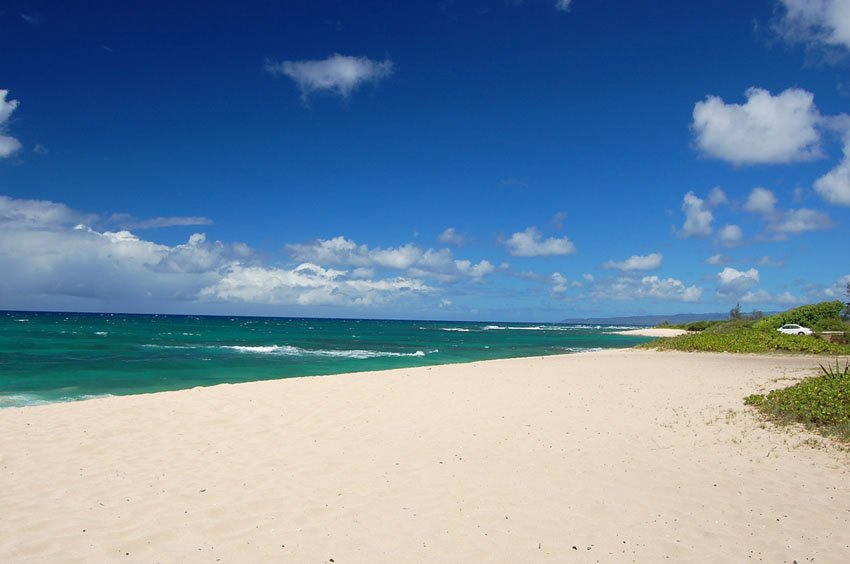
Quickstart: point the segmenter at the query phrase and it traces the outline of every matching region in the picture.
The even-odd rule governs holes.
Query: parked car
[[[777,329],[780,332],[785,334],[802,335],[810,335],[814,332],[810,329],[796,324],[787,324]]]

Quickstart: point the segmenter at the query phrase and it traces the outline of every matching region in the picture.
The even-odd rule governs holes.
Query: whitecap
[[[306,349],[287,345],[279,346],[275,345],[265,346],[252,346],[230,345],[221,348],[237,351],[241,353],[268,354],[284,356],[307,356],[337,358],[364,359],[384,357],[422,357],[426,355],[425,351],[418,350],[411,353],[405,353],[382,351],[358,350],[340,350]]]

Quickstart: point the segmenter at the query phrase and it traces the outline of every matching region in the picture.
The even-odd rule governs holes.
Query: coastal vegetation
[[[770,420],[781,424],[800,423],[825,435],[834,437],[845,442],[850,442],[850,363],[845,362],[843,367],[837,358],[834,366],[820,364],[822,373],[818,376],[806,379],[795,385],[782,389],[772,391],[766,395],[756,394],[745,398],[745,404],[755,407]]]
[[[739,305],[730,312],[730,319],[723,321],[700,321],[674,327],[688,330],[688,334],[677,337],[660,339],[638,346],[662,350],[750,353],[778,352],[835,355],[850,355],[850,327],[841,319],[845,304],[837,300],[803,306],[762,318],[756,311],[754,315],[741,314]],[[788,335],[779,333],[776,329],[787,323],[795,323],[812,328],[815,332],[814,336],[800,335]],[[823,332],[838,332],[830,335],[830,341],[824,338]]]
[[[724,321],[700,321],[671,327],[688,330],[688,334],[677,337],[659,339],[639,346],[663,350],[698,351],[748,353],[797,353],[827,355],[850,355],[850,326],[847,322],[848,306],[839,300],[802,306],[765,317],[756,312],[749,315],[742,313],[739,304],[730,311],[729,319]],[[800,423],[821,433],[850,443],[850,361],[841,362],[837,357],[834,363],[820,364],[821,373],[787,388],[775,390],[767,394],[754,394],[745,398],[744,403],[754,407],[770,420],[779,423]],[[776,329],[790,322],[814,329],[814,335],[790,335],[781,333]],[[850,298],[850,284],[847,290]]]

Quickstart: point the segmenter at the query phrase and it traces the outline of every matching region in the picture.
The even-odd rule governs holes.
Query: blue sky
[[[850,3],[842,0],[773,0],[703,3],[673,1],[571,0],[388,2],[268,2],[146,3],[10,1],[0,8],[0,299],[2,309],[549,321],[580,316],[727,311],[739,301],[744,309],[775,310],[841,296],[850,276],[847,227],[850,212]]]

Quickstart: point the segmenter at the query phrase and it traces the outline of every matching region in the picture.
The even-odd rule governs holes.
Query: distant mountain
[[[729,318],[728,312],[724,313],[687,313],[668,315],[654,315],[594,318],[575,318],[562,320],[562,323],[577,324],[600,325],[624,325],[647,326],[654,326],[666,321],[670,324],[682,324],[697,321],[707,321],[724,320]]]

